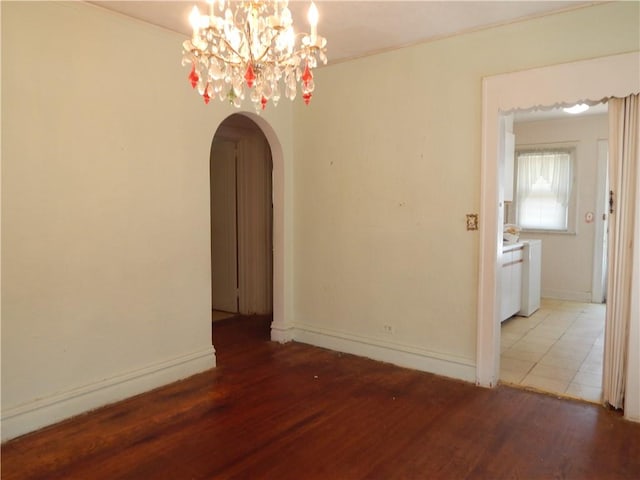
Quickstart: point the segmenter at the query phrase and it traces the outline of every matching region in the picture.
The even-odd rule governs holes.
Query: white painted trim
[[[351,354],[376,360],[391,363],[399,366],[432,373],[439,375],[471,382],[475,382],[475,366],[472,360],[403,344],[350,334],[343,332],[320,328],[307,325],[296,324],[294,329],[293,338],[296,341],[332,350]]]
[[[476,383],[485,386],[496,386],[499,369],[499,321],[497,307],[497,282],[496,275],[499,257],[498,250],[501,240],[498,226],[502,224],[502,189],[499,180],[502,167],[499,162],[500,122],[501,113],[506,113],[518,108],[523,109],[542,106],[568,106],[581,101],[597,101],[611,96],[622,97],[640,91],[640,51],[629,53],[493,76],[484,78],[482,88],[483,111],[482,116],[480,239]],[[629,364],[631,374],[640,375],[640,364]],[[640,396],[640,392],[628,392],[633,396]]]
[[[289,326],[285,327],[278,325],[273,322],[271,328],[271,340],[276,342],[283,343],[291,342],[294,338],[294,332],[293,327]]]
[[[4,441],[55,423],[90,410],[136,395],[210,369],[216,366],[215,350],[212,346],[207,348],[136,370],[130,371],[107,379],[3,410],[1,418],[2,431],[1,436]]]
[[[640,422],[640,310],[640,295],[637,293],[640,288],[640,249],[637,242],[633,250],[631,288],[636,294],[632,296],[630,307],[629,343],[628,344],[629,356],[627,359],[627,371],[626,388],[624,404],[624,417],[630,421]],[[635,214],[635,221],[634,236],[636,240],[640,238],[640,209],[636,205]],[[636,184],[640,189],[640,168],[636,168]]]

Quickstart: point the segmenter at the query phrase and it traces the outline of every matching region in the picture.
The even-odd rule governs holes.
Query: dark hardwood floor
[[[296,343],[282,345],[270,342],[268,317],[226,319],[213,325],[213,339],[217,350],[218,368],[2,444],[2,479],[366,479],[640,479],[640,425],[625,421],[620,414],[597,406],[504,387],[490,390],[428,374]]]

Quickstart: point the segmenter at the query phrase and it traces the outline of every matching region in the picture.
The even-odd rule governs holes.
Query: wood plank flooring
[[[640,479],[640,425],[625,421],[620,414],[598,406],[505,387],[489,390],[432,375],[296,343],[280,344],[269,342],[269,319],[263,316],[223,320],[213,325],[213,338],[217,350],[218,368],[2,444],[2,479],[465,479]]]

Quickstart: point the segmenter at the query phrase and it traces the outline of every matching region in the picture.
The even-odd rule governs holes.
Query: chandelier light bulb
[[[200,14],[199,10],[197,6],[194,6],[189,17],[189,22],[194,32],[194,38],[196,37],[200,26]]]
[[[320,63],[327,64],[326,39],[316,34],[319,15],[317,7],[312,2],[308,11],[310,34],[295,33],[287,0],[255,0],[230,3],[223,0],[207,0],[210,12],[203,16],[196,6],[192,9],[189,20],[193,30],[192,38],[183,42],[183,65],[192,65],[188,77],[189,81],[207,103],[215,97],[239,107],[247,89],[249,98],[258,112],[271,101],[276,105],[282,94],[291,100],[295,99],[299,84],[304,102],[309,105],[315,86],[312,70]]]
[[[309,8],[307,17],[311,27],[311,39],[312,43],[315,43],[317,35],[317,26],[319,18],[319,13],[314,3],[312,2]]]

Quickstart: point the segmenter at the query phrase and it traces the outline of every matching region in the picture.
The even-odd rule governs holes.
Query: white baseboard
[[[216,366],[215,350],[212,346],[208,348],[132,371],[101,381],[3,410],[1,417],[1,439],[5,441],[99,407],[136,395],[210,369]]]
[[[631,414],[627,414],[626,409],[624,413],[624,418],[629,421],[633,422],[640,423],[640,416],[633,415]]]
[[[461,358],[397,343],[385,341],[373,338],[356,336],[340,332],[323,329],[307,325],[296,324],[293,330],[293,340],[304,343],[332,350],[356,355],[393,364],[399,366],[475,383],[476,379],[476,367],[472,360]]]
[[[294,333],[293,327],[289,326],[285,327],[272,323],[271,328],[271,340],[277,342],[282,343],[286,343],[292,341]]]
[[[587,303],[591,303],[592,299],[591,292],[574,292],[570,291],[548,290],[544,290],[540,293],[542,298],[549,298],[553,299],[571,301]]]

